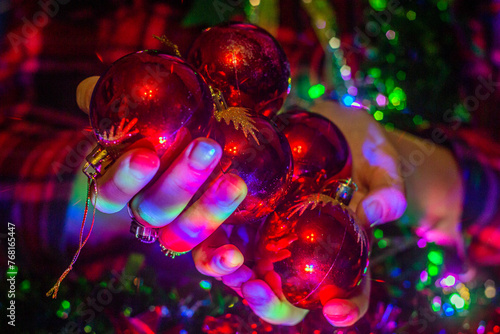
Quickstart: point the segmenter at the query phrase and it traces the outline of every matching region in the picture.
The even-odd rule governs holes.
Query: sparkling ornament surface
[[[229,106],[249,108],[260,114],[271,117],[280,109],[290,89],[290,67],[284,51],[275,39],[266,31],[254,25],[245,23],[229,23],[207,29],[195,41],[188,55],[188,60],[205,78],[208,84],[222,92]]]
[[[368,243],[366,233],[357,225],[354,213],[344,205],[327,195],[319,193],[314,193],[302,196],[299,200],[281,205],[275,212],[268,216],[262,228],[258,244],[258,252],[260,257],[274,262],[274,269],[281,277],[283,292],[288,301],[298,307],[310,309],[319,308],[322,304],[333,298],[345,298],[361,281],[364,276],[367,266],[368,254]]]
[[[231,109],[216,114],[216,119],[213,123],[209,136],[218,142],[224,151],[219,164],[212,175],[212,179],[223,173],[231,172],[240,176],[246,183],[248,190],[247,196],[225,223],[232,224],[252,223],[272,212],[285,196],[293,166],[291,151],[284,135],[278,132],[270,120],[262,116],[253,115],[242,109]]]
[[[213,113],[213,103],[209,89],[202,77],[194,71],[192,67],[179,58],[151,50],[146,50],[127,55],[116,61],[100,78],[94,90],[90,106],[90,121],[98,141],[115,160],[130,144],[142,139],[146,139],[145,144],[155,150],[160,157],[176,142],[187,137],[195,138],[206,134],[210,119]]]
[[[325,180],[333,177],[340,178],[347,178],[351,176],[351,171],[352,167],[350,149],[344,136],[337,126],[323,116],[298,108],[294,108],[283,114],[278,115],[275,119],[277,125],[283,132],[287,138],[292,151],[294,163],[294,169],[293,180],[297,180],[301,177],[311,177]]]

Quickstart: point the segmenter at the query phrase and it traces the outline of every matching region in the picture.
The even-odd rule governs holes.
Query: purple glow
[[[426,240],[422,238],[422,239],[419,240],[417,244],[419,248],[425,248],[427,244],[427,241]]]
[[[421,272],[420,277],[421,281],[425,283],[428,279],[428,274],[426,270],[425,270]]]
[[[387,104],[387,97],[381,94],[378,94],[376,98],[376,101],[379,106],[386,106]]]
[[[358,89],[354,86],[350,86],[347,91],[348,91],[349,94],[353,96],[356,96],[358,92]]]

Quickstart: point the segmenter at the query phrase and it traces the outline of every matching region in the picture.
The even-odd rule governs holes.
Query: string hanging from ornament
[[[73,258],[68,267],[59,278],[55,284],[46,294],[47,298],[48,297],[52,296],[53,299],[57,298],[57,294],[59,290],[61,283],[73,268],[73,266],[77,260],[81,251],[85,245],[89,238],[93,228],[95,220],[96,207],[95,204],[97,202],[98,194],[97,187],[95,182],[95,178],[92,177],[88,179],[88,188],[86,202],[79,237],[79,246],[73,257]],[[85,223],[86,222],[89,204],[91,200],[91,195],[92,187],[94,190],[94,201],[92,217],[92,222],[88,233],[85,239],[83,241],[83,235]]]

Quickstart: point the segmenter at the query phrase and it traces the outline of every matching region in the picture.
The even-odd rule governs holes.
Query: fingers
[[[247,301],[250,307],[254,312],[255,314],[271,324],[294,325],[298,323],[304,318],[308,311],[309,310],[302,309],[295,307],[286,300],[278,298],[269,285],[263,280],[256,279],[258,280],[250,280],[240,286],[242,295]]]
[[[79,108],[83,111],[88,114],[89,112],[90,103],[93,91],[96,84],[99,79],[99,76],[93,76],[83,80],[77,87],[76,94],[76,98]]]
[[[177,252],[184,252],[190,250],[211,235],[234,211],[243,200],[247,193],[247,188],[245,182],[237,175],[228,173],[223,175],[191,206],[170,224],[161,229],[159,234],[160,242],[166,247]],[[225,249],[220,250],[219,256],[226,254],[228,256],[224,261],[235,261],[244,258],[235,246],[228,245]],[[236,263],[230,263],[232,267]]]
[[[121,156],[102,177],[97,180],[98,193],[96,207],[100,211],[106,213],[112,213],[120,211],[126,204],[138,192],[152,179],[159,167],[159,160],[155,152],[144,148],[129,150]]]
[[[351,298],[347,299],[332,299],[325,304],[323,308],[323,313],[327,321],[334,326],[341,327],[350,326],[357,322],[360,318],[364,316],[368,309],[371,284],[369,272],[360,287],[360,292]]]
[[[228,244],[227,237],[223,229],[219,228],[209,237],[194,249],[192,253],[195,265],[199,272],[207,276],[218,277],[231,274],[238,270],[242,265],[244,260],[243,256],[239,250],[234,245]],[[233,277],[228,280],[232,283],[231,287],[236,286],[234,282],[237,278]]]
[[[209,176],[220,159],[222,152],[220,145],[211,139],[203,138],[198,138],[189,144],[187,148],[183,151],[164,173],[149,187],[143,192],[137,195],[132,201],[131,206],[138,221],[146,226],[158,227],[162,227],[173,221],[184,209],[193,196]]]
[[[366,152],[368,164],[363,171],[363,175],[360,175],[361,183],[365,185],[367,189],[366,195],[357,206],[356,211],[361,221],[367,224],[376,224],[383,223],[395,220],[402,216],[406,208],[406,201],[404,187],[404,183],[400,173],[399,164],[396,152],[390,145],[384,144]]]
[[[222,276],[222,282],[231,288],[236,292],[242,297],[243,297],[241,290],[241,286],[246,282],[252,279],[255,279],[255,274],[251,269],[244,265],[241,265],[237,270],[230,274]]]

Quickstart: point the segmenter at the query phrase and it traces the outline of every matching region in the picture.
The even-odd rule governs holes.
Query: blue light
[[[201,280],[203,281],[200,281],[200,286],[201,288],[206,290],[210,290],[212,285],[211,284],[211,283],[205,280]]]
[[[401,273],[401,268],[396,267],[396,268],[393,269],[390,274],[391,277],[396,277],[400,275]]]
[[[446,316],[452,316],[454,314],[454,310],[452,306],[450,304],[446,303],[443,304],[443,309]]]
[[[348,94],[345,94],[342,98],[343,103],[347,106],[351,106],[355,99],[354,98],[354,97]]]

